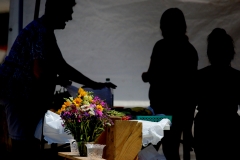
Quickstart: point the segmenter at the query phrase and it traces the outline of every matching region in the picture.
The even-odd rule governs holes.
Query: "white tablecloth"
[[[171,122],[170,120],[166,118],[167,119],[162,119],[162,120],[158,122],[154,122],[141,120],[137,120],[137,121],[142,123],[142,144],[144,147],[148,145],[150,143],[154,145],[155,145],[163,138],[164,134],[164,130],[169,130],[170,128]]]
[[[36,129],[35,133],[35,137],[39,139],[41,139],[41,135],[43,134],[44,138],[48,143],[49,144],[55,143],[62,144],[69,143],[70,140],[74,138],[73,137],[72,135],[68,135],[65,131],[64,133],[64,128],[62,125],[62,121],[59,115],[49,110],[45,113],[44,122],[43,124],[41,119]]]
[[[47,144],[57,143],[61,144],[68,143],[73,137],[72,135],[68,135],[68,134],[64,132],[64,128],[62,125],[62,121],[59,115],[51,111],[47,111],[45,115],[44,120],[43,127],[42,126],[42,121],[40,121],[36,129],[35,136],[37,138],[41,139],[41,133],[43,133],[44,139],[49,143]],[[168,130],[170,129],[171,121],[168,119],[163,119],[159,122],[153,122],[141,120],[134,120],[142,123],[142,141],[143,146],[147,146],[149,143],[156,144],[163,138],[164,134],[163,130]],[[43,131],[42,132],[42,127],[43,129]]]

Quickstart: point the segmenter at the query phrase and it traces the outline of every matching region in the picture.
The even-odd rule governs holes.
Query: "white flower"
[[[91,115],[95,115],[95,112],[92,110],[91,109],[88,113]]]
[[[111,125],[109,122],[105,124],[108,126],[112,126]]]
[[[90,105],[82,105],[81,108],[82,111],[86,111],[89,110]]]

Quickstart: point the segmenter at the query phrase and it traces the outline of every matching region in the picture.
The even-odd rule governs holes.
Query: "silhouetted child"
[[[149,94],[150,104],[156,114],[172,115],[172,125],[168,134],[165,134],[161,142],[164,154],[167,160],[180,160],[179,152],[179,148],[182,132],[186,146],[190,147],[192,136],[191,130],[192,126],[195,108],[196,106],[193,100],[193,86],[195,81],[194,77],[197,70],[198,60],[197,50],[190,44],[186,35],[186,30],[187,28],[184,15],[180,9],[176,8],[170,8],[163,13],[160,22],[160,28],[162,32],[163,39],[156,42],[152,52],[150,64],[148,71],[142,74],[142,78],[144,82],[149,82],[150,84]],[[190,156],[190,149],[189,154]]]
[[[235,160],[240,159],[239,153],[240,147],[240,142],[239,140],[240,136],[239,132],[240,124],[239,116],[237,113],[240,102],[240,71],[233,68],[230,65],[235,53],[234,48],[234,44],[232,38],[228,35],[224,29],[216,28],[209,34],[207,41],[208,41],[207,52],[208,58],[211,65],[199,70],[198,73],[197,80],[198,80],[196,93],[197,95],[198,112],[196,115],[194,123],[194,131],[195,151],[197,160]]]

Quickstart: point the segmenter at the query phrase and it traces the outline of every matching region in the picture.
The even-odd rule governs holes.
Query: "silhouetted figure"
[[[240,126],[240,119],[237,113],[240,102],[240,71],[237,70],[231,67],[230,64],[234,57],[235,52],[234,49],[234,43],[231,37],[227,34],[225,30],[220,28],[215,28],[209,35],[207,41],[208,41],[207,52],[208,58],[211,65],[199,70],[197,78],[198,82],[196,91],[197,95],[198,112],[196,115],[194,123],[194,131],[195,151],[197,160],[235,160],[240,159],[239,153],[240,147],[240,134],[239,130]]]
[[[192,138],[191,130],[193,121],[194,113],[196,105],[194,104],[192,91],[194,82],[194,76],[197,70],[198,60],[197,50],[190,44],[186,35],[186,30],[187,28],[184,15],[178,8],[170,8],[163,13],[160,22],[160,28],[162,32],[163,38],[155,43],[152,53],[150,64],[148,71],[142,74],[142,78],[144,82],[149,82],[150,84],[149,94],[150,104],[156,114],[172,115],[172,125],[169,133],[165,134],[161,142],[164,154],[167,160],[180,160],[179,153],[179,148],[182,131],[186,146],[190,147],[190,142]]]
[[[116,85],[109,83],[99,83],[90,79],[69,65],[64,59],[58,46],[54,33],[54,29],[64,29],[67,21],[72,20],[73,6],[76,4],[74,0],[47,0],[45,7],[45,14],[40,18],[33,21],[24,28],[17,37],[8,55],[0,67],[0,100],[5,106],[9,132],[12,142],[13,155],[17,156],[17,159],[26,159],[31,156],[26,156],[26,154],[34,155],[34,158],[38,158],[37,152],[39,141],[34,136],[34,134],[37,124],[44,114],[51,106],[58,76],[92,88],[98,88],[109,87],[116,88]]]

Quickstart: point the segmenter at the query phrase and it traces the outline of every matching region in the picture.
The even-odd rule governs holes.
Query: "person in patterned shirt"
[[[9,135],[12,140],[12,150],[18,158],[22,157],[26,158],[24,149],[28,148],[30,153],[36,152],[38,148],[38,142],[34,136],[36,127],[39,121],[47,110],[52,101],[58,76],[61,77],[66,77],[70,80],[83,85],[93,88],[101,88],[105,87],[116,88],[116,84],[96,82],[90,79],[68,64],[64,59],[58,46],[54,32],[55,29],[64,29],[67,21],[72,20],[73,7],[76,3],[75,0],[47,0],[45,7],[45,14],[41,17],[28,24],[20,33],[17,37],[9,53],[5,58],[0,67],[0,101],[4,104],[8,123]]]

